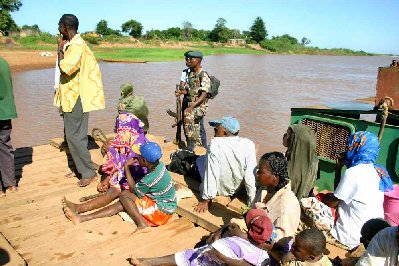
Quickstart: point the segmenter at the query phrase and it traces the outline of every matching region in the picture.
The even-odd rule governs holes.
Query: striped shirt
[[[158,165],[154,170],[150,172],[141,179],[136,185],[134,189],[137,196],[141,198],[145,195],[149,197],[155,201],[157,205],[158,209],[168,214],[172,214],[175,212],[177,204],[176,189],[175,191],[174,183],[170,175],[165,166],[161,161]]]

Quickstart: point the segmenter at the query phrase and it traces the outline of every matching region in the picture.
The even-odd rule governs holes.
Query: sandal
[[[97,176],[92,176],[94,177],[85,178],[81,178],[77,183],[78,186],[81,187],[85,187],[89,185],[91,183],[97,180]]]

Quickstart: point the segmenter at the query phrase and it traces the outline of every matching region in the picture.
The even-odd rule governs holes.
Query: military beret
[[[184,53],[185,58],[186,57],[188,57],[188,55],[190,52],[194,52],[191,50],[187,51]]]
[[[201,58],[201,59],[203,58],[203,54],[199,51],[188,51],[190,52],[186,52],[185,55],[186,57],[197,58]]]

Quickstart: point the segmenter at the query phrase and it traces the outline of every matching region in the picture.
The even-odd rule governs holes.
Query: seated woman
[[[386,169],[381,166],[375,164],[379,151],[379,144],[377,136],[369,132],[361,131],[353,134],[349,137],[348,148],[345,159],[337,161],[337,174],[341,172],[342,163],[345,163],[347,168],[337,187],[333,193],[323,199],[323,202],[330,207],[336,207],[339,215],[334,227],[330,232],[333,239],[326,239],[329,242],[334,239],[345,246],[342,248],[352,249],[356,247],[360,244],[361,232],[361,228],[364,223],[370,219],[375,218],[384,218],[384,213],[383,209],[384,193],[387,190],[392,189],[392,182]]]
[[[106,178],[98,184],[98,190],[106,193],[92,200],[81,204],[76,204],[69,201],[64,197],[62,201],[64,211],[67,206],[70,210],[77,214],[101,208],[106,206],[114,200],[119,197],[122,190],[130,189],[126,179],[124,168],[125,163],[131,158],[137,158],[139,146],[147,142],[142,128],[143,124],[138,118],[131,114],[122,112],[124,113],[119,114],[116,120],[116,135],[108,144],[107,152],[105,156],[105,163],[102,167],[102,171],[107,174]],[[130,167],[130,171],[133,177],[136,182],[142,178],[147,172],[147,168],[141,166],[136,162]],[[75,223],[79,220],[72,220]],[[78,222],[84,221],[83,219]]]
[[[258,190],[253,205],[257,208],[265,210],[267,214],[276,228],[277,235],[276,240],[277,247],[280,247],[287,251],[289,251],[288,244],[293,238],[299,225],[300,219],[300,206],[298,200],[295,195],[291,190],[287,167],[287,161],[283,153],[277,152],[263,154],[259,161],[256,176],[261,187]]]
[[[168,255],[163,257],[153,258],[142,258],[138,259],[134,257],[129,258],[132,265],[195,265],[270,265],[271,258],[263,247],[266,241],[270,239],[273,233],[273,226],[268,216],[263,211],[255,209],[250,209],[246,215],[245,220],[247,233],[244,233],[240,230],[236,230],[237,227],[231,224],[226,237],[219,239],[212,243],[195,249],[184,250],[173,255]]]
[[[316,154],[316,139],[313,130],[308,126],[300,124],[294,124],[289,126],[283,138],[283,145],[288,148],[285,155],[288,161],[288,173],[291,183],[291,189],[299,200],[304,197],[308,197],[314,186],[317,174],[318,166],[318,160]]]
[[[149,111],[146,103],[143,96],[136,95],[134,94],[133,85],[129,82],[125,82],[127,83],[122,84],[120,88],[121,92],[121,96],[119,100],[118,107],[118,113],[125,112],[130,113],[134,115],[141,120],[144,124],[143,129],[146,134],[149,129],[149,123],[148,119]]]

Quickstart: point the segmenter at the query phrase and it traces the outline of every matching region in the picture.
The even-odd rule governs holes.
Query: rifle
[[[176,133],[175,140],[172,142],[177,145],[178,145],[179,148],[183,148],[185,146],[184,143],[181,138],[181,133],[183,121],[182,118],[182,101],[180,96],[176,96],[176,111],[175,124],[172,125],[172,128],[176,127]],[[179,88],[179,86],[177,83],[176,86],[176,92]]]

